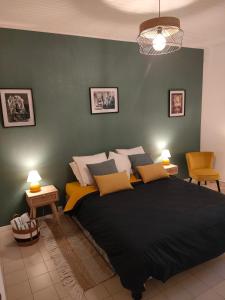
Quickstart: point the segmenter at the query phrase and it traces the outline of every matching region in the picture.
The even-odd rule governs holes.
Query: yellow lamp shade
[[[169,165],[170,164],[170,160],[169,159],[171,156],[169,149],[164,149],[162,152],[161,156],[162,158],[162,163],[165,165]]]
[[[31,170],[28,175],[27,182],[31,183],[30,184],[30,192],[39,192],[41,188],[40,187],[39,180],[40,182],[41,178],[37,170]]]

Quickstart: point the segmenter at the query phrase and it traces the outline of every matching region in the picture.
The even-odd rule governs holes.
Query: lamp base
[[[30,186],[30,192],[33,193],[39,192],[41,189],[41,187],[39,183],[31,183]]]
[[[163,161],[162,159],[162,164],[165,165],[169,165],[170,164],[170,160],[168,159],[164,159]]]

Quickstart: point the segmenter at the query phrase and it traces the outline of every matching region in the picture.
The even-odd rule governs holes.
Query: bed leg
[[[142,295],[143,291],[145,291],[144,285],[140,290],[133,291],[131,292],[133,300],[141,300],[142,299]]]
[[[199,180],[198,183],[199,187],[201,183]]]
[[[142,292],[132,292],[132,296],[133,300],[141,300],[142,298]]]
[[[216,180],[218,191],[221,192],[220,187],[220,185],[219,180]]]

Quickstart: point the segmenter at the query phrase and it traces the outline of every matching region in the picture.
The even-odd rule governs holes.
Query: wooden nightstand
[[[169,165],[165,165],[163,166],[170,175],[174,175],[178,174],[178,165],[170,164]]]
[[[32,193],[28,190],[26,190],[26,199],[27,203],[30,208],[30,216],[34,218],[36,218],[36,208],[44,206],[49,205],[51,206],[52,212],[55,217],[57,221],[59,221],[58,210],[57,212],[56,204],[55,204],[58,200],[58,191],[56,187],[52,185],[48,185],[50,186],[42,186],[40,192]]]

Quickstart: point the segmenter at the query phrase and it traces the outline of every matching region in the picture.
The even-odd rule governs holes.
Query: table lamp
[[[168,149],[164,149],[163,151],[162,149],[162,155],[161,153],[162,161],[163,165],[169,165],[170,164],[170,160],[169,159],[171,156],[170,151]]]
[[[27,182],[31,183],[30,184],[30,192],[35,193],[35,192],[39,192],[41,189],[39,181],[41,180],[41,178],[37,170],[31,170],[28,175]]]

